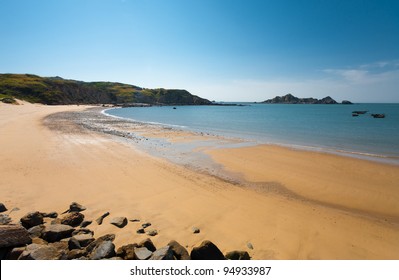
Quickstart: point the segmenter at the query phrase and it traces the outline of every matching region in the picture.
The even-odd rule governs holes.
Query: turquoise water
[[[240,138],[258,143],[286,145],[301,148],[343,153],[382,159],[393,162],[399,163],[399,104],[366,104],[344,105],[312,105],[272,104],[245,104],[248,106],[176,106],[176,110],[169,106],[141,108],[134,107],[130,108],[120,108],[107,110],[108,114],[143,122],[148,122],[181,127],[185,129],[211,133],[229,137],[235,137]],[[353,117],[351,113],[355,110],[368,110],[367,114]],[[371,118],[371,113],[385,113],[387,118],[381,119]]]

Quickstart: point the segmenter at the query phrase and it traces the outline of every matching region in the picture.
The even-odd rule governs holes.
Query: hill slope
[[[169,89],[146,89],[127,84],[108,82],[85,82],[73,80],[68,80],[57,77],[53,77],[49,78],[26,74],[0,74],[0,98],[11,97],[32,102],[53,105],[80,104],[95,104],[110,103],[115,104],[138,103],[174,105],[210,105],[210,101],[191,94],[187,90]]]

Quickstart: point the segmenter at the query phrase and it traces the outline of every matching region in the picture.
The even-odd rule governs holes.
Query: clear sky
[[[237,101],[261,101],[275,96],[290,93],[300,97],[323,97],[329,95],[339,101],[346,99],[357,102],[399,102],[399,0],[194,0],[0,0],[0,73],[29,73],[44,76],[55,76],[86,81],[117,81],[144,87],[184,88],[192,93],[212,100]]]

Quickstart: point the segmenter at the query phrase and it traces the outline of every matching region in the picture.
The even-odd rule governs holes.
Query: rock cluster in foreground
[[[226,259],[239,260],[250,260],[250,255],[245,251],[233,251],[223,254],[215,244],[207,240],[203,241],[198,247],[194,247],[190,252],[176,241],[172,240],[158,249],[148,237],[139,243],[127,244],[117,249],[113,242],[115,238],[115,234],[107,234],[94,239],[94,232],[89,229],[85,228],[92,221],[86,221],[82,213],[86,208],[74,201],[61,219],[57,213],[30,212],[21,218],[19,224],[11,224],[11,220],[7,214],[1,214],[3,218],[0,222],[0,259],[17,260],[98,260],[102,259],[121,260],[222,260]],[[111,220],[111,224],[119,228],[124,227],[128,222],[125,217],[116,217]],[[150,237],[159,233],[154,229],[146,230],[152,223],[143,223],[140,233],[147,233]],[[110,214],[107,212],[95,221],[99,224]],[[6,207],[2,203],[0,209],[6,211]],[[131,220],[132,223],[140,220]],[[46,223],[44,218],[48,218]]]

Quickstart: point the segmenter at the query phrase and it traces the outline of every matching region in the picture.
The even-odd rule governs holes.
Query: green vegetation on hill
[[[210,105],[210,101],[191,94],[187,90],[169,89],[146,89],[127,84],[108,82],[86,82],[63,79],[59,77],[50,77],[50,78],[27,74],[0,74],[0,96],[7,97],[11,97],[34,103],[39,103],[52,105],[71,104],[116,104],[139,103],[171,105]]]

